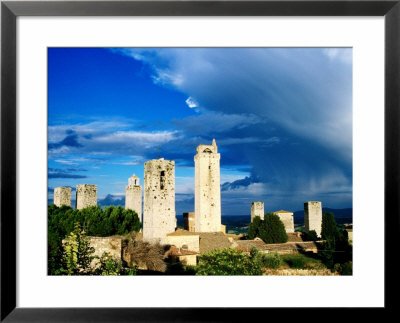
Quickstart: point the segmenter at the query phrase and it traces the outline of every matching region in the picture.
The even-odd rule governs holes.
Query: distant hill
[[[338,209],[327,208],[323,208],[323,213],[325,212],[329,212],[333,213],[337,222],[344,222],[341,220],[345,220],[349,222],[352,222],[352,208]],[[294,221],[297,225],[304,222],[304,210],[300,210],[302,211],[295,211],[294,214]]]

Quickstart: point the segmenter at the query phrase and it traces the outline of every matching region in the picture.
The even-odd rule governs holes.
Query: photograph
[[[348,47],[47,47],[47,179],[48,193],[47,234],[47,275],[114,275],[135,276],[139,275],[318,276],[349,276],[353,272],[353,49]]]

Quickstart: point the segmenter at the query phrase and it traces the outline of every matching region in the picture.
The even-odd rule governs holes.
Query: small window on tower
[[[160,189],[162,190],[164,189],[165,179],[165,171],[161,171],[160,176]]]

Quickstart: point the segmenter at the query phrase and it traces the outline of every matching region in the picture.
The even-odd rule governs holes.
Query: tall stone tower
[[[211,145],[199,145],[197,148],[197,153],[194,157],[195,165],[195,228],[196,232],[221,232],[221,203],[220,180],[220,155],[218,152],[215,140],[214,138]]]
[[[76,207],[78,210],[91,206],[97,206],[97,185],[83,184],[78,184],[76,187]]]
[[[259,202],[252,202],[251,207],[251,222],[253,222],[254,218],[254,217],[259,216],[261,219],[262,221],[264,218],[264,204],[265,203],[257,201]]]
[[[141,216],[142,218],[142,192],[141,187],[139,184],[139,179],[135,174],[128,179],[128,186],[126,186],[125,208],[126,209],[130,209],[135,211],[138,215],[140,221],[142,221]]]
[[[314,230],[316,231],[318,237],[321,237],[322,217],[322,203],[318,201],[309,201],[304,203],[304,220],[305,232],[309,233],[307,232]]]
[[[143,240],[150,242],[155,242],[166,243],[166,235],[175,231],[176,225],[175,202],[175,182],[174,161],[170,161],[161,159],[152,160],[145,162],[144,185],[144,198],[143,221]]]
[[[63,205],[65,205],[71,207],[71,191],[72,191],[70,187],[58,187],[54,188],[54,194],[53,200],[54,198],[54,204],[59,207],[60,207]]]

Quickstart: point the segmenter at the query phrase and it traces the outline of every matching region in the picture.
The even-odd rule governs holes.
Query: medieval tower
[[[54,187],[54,192],[53,196],[54,200],[54,204],[59,207],[60,207],[63,205],[65,205],[71,207],[71,193],[72,189],[69,187],[56,187],[55,189]]]
[[[76,209],[80,210],[81,209],[91,206],[97,206],[97,185],[83,184],[78,184],[76,187]]]
[[[220,155],[218,152],[215,140],[214,138],[211,145],[199,145],[197,148],[197,153],[194,157],[195,167],[195,228],[196,232],[217,232],[221,231],[221,203],[220,180]]]
[[[318,237],[321,237],[322,217],[322,203],[318,201],[310,201],[304,203],[304,220],[305,232],[309,232],[313,230],[315,230],[316,233]]]
[[[251,221],[252,223],[254,219],[257,215],[258,216],[261,218],[262,221],[264,218],[264,204],[265,203],[257,201],[259,202],[252,202],[251,205]]]
[[[144,198],[143,221],[143,240],[150,242],[156,242],[165,243],[167,234],[175,231],[176,225],[175,202],[175,166],[174,161],[170,161],[161,159],[152,160],[145,162],[144,177]]]
[[[135,175],[134,175],[128,179],[128,186],[126,186],[125,207],[125,209],[129,209],[134,210],[137,214],[138,216],[140,221],[142,222],[142,192],[141,187],[139,184],[139,178]]]

